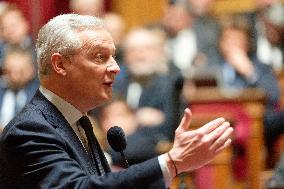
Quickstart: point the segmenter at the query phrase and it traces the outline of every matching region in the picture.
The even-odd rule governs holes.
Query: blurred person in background
[[[220,22],[222,23],[222,29],[219,40],[219,46],[220,52],[223,58],[222,67],[222,77],[220,80],[220,87],[225,88],[235,88],[240,90],[244,88],[253,87],[262,88],[267,94],[268,108],[274,109],[278,106],[280,93],[277,82],[277,80],[270,67],[262,64],[257,58],[254,52],[251,48],[251,40],[250,35],[251,29],[247,22],[245,17],[236,15],[224,17]]]
[[[258,5],[262,8],[259,12],[258,18],[256,24],[258,33],[257,38],[257,56],[262,62],[271,66],[275,72],[279,72],[283,69],[284,43],[284,4],[279,1],[275,0],[273,1],[271,0],[265,3]],[[264,0],[258,0],[259,3]]]
[[[1,43],[0,44],[0,66],[3,62],[3,57],[5,56],[6,50],[10,46],[18,46],[25,49],[29,50],[33,55],[33,57],[35,56],[34,45],[31,37],[29,31],[29,26],[27,20],[23,15],[21,11],[14,5],[13,4],[9,4],[5,9],[1,15],[0,19],[0,23],[2,39],[3,39]]]
[[[169,52],[170,57],[176,67],[179,68],[182,73],[183,77],[188,78],[196,67],[203,67],[208,70],[212,70],[213,74],[216,67],[220,62],[220,57],[217,48],[217,38],[219,31],[219,26],[216,21],[209,13],[213,0],[192,1],[190,0],[169,0],[165,8],[162,22],[162,26],[167,34],[167,49]]]
[[[139,125],[134,109],[133,111],[124,100],[115,100],[102,107],[101,111],[98,117],[99,124],[105,134],[106,134],[110,127],[115,126],[119,126],[124,130],[126,138],[127,144],[126,148],[124,152],[127,159],[130,165],[137,164],[152,158],[163,153],[159,149],[158,145],[160,141],[156,138],[155,138],[151,132],[152,127],[143,127],[143,125]],[[117,167],[123,167],[123,161],[120,154],[108,147],[106,150],[110,154],[113,165]],[[166,150],[170,148],[169,145]]]
[[[1,17],[3,13],[4,13],[6,8],[7,8],[8,4],[7,2],[0,2],[0,17]],[[0,44],[1,44],[3,39],[2,38],[2,32],[1,21],[0,24]]]
[[[215,0],[187,0],[188,5],[187,6],[188,11],[192,18],[193,19],[192,24],[192,28],[196,37],[197,54],[194,61],[211,66],[220,65],[220,56],[218,50],[218,42],[219,30],[220,30],[218,22],[216,20],[210,13],[211,8]]]
[[[98,16],[102,16],[104,13],[104,0],[70,0],[69,7],[71,11],[72,12],[83,15]]]
[[[126,136],[128,136],[132,134],[137,130],[138,126],[137,121],[135,117],[135,113],[128,105],[126,101],[118,99],[116,99],[106,104],[101,108],[100,115],[98,118],[99,124],[102,129],[102,130],[105,134],[112,126],[118,126],[122,128]]]
[[[279,110],[280,96],[280,91],[277,79],[271,67],[268,65],[261,63],[257,58],[254,51],[251,50],[250,33],[252,29],[248,26],[246,18],[242,16],[233,16],[223,19],[223,26],[219,41],[220,51],[223,57],[223,62],[221,70],[221,76],[219,84],[222,89],[225,89],[235,95],[246,88],[258,88],[263,90],[266,96],[266,100],[264,116],[264,137],[266,145],[267,155],[267,163],[272,164],[269,156],[276,140],[284,130],[283,110]],[[243,156],[245,153],[245,141],[241,133],[247,133],[241,130],[246,130],[245,126],[240,126],[240,133],[236,127],[234,145],[237,149],[236,152],[242,152]]]
[[[3,78],[0,84],[0,124],[2,128],[30,101],[39,86],[38,80],[36,76],[36,71],[33,60],[32,54],[28,50],[17,47],[10,47],[6,52],[4,59],[3,66]]]
[[[195,57],[197,53],[196,35],[192,28],[192,19],[187,10],[186,5],[186,0],[178,0],[176,1],[169,1],[165,8],[163,17],[162,21],[162,25],[167,35],[167,39],[166,43],[168,52],[169,50],[169,55],[174,65],[184,74],[186,74],[188,69],[190,69]]]
[[[8,4],[7,2],[0,2],[0,19],[3,13],[4,13],[6,8],[7,8]],[[2,73],[1,62],[2,61],[4,54],[4,50],[1,50],[1,47],[0,50],[0,69]],[[0,44],[3,44],[4,43],[3,40],[2,32],[1,21],[0,24]],[[1,134],[1,129],[3,128],[0,128],[0,132]]]
[[[105,22],[106,29],[109,31],[113,39],[116,46],[116,53],[115,55],[117,63],[120,65],[123,63],[123,49],[122,45],[126,32],[126,23],[122,16],[116,13],[112,12],[107,12],[109,13],[104,14],[103,19]],[[121,74],[123,74],[122,72]]]
[[[278,1],[279,0],[255,0],[256,6],[257,11],[261,11],[264,10],[270,6]]]
[[[121,69],[125,69],[125,74],[117,78],[114,88],[114,95],[126,100],[129,106],[135,110],[139,124],[144,126],[155,127],[157,131],[152,136],[165,140],[172,140],[174,128],[173,124],[174,120],[175,112],[174,106],[176,102],[173,97],[174,89],[174,82],[176,75],[171,73],[169,68],[167,56],[165,50],[164,36],[155,30],[143,28],[137,28],[132,30],[128,33],[124,42],[124,63]]]

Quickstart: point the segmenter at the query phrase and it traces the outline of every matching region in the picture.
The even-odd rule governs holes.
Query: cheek
[[[96,72],[85,72],[85,73],[82,78],[82,85],[85,85],[85,87],[92,91],[96,92],[96,90],[102,86],[103,80],[103,74]]]

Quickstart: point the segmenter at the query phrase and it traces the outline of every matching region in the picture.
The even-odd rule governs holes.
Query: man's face
[[[32,64],[32,59],[29,55],[25,54],[15,53],[11,53],[6,56],[6,57],[4,61],[4,69],[6,74],[5,75],[6,80],[9,87],[10,88],[15,89],[19,89],[25,86],[34,76],[34,69]]]
[[[74,1],[70,1],[70,9],[74,12],[78,14],[84,15],[99,16],[102,14],[104,8],[103,5],[103,1],[101,0],[72,0]]]
[[[214,2],[214,0],[189,0],[190,6],[192,6],[192,11],[194,11],[194,13],[198,16],[202,16],[208,13],[210,9]]]
[[[124,57],[131,74],[138,76],[145,76],[153,74],[156,70],[157,68],[157,64],[161,62],[161,57],[164,57],[164,50],[161,46],[161,43],[157,37],[153,34],[147,31],[139,30],[131,34],[130,35],[127,40],[127,44],[125,49],[125,53]]]
[[[5,41],[8,42],[12,44],[18,44],[22,42],[27,35],[28,31],[28,25],[26,21],[22,15],[17,11],[10,11],[10,12],[3,16],[1,20],[2,28],[2,34]]]
[[[67,65],[67,74],[68,80],[70,84],[69,86],[70,90],[78,101],[85,111],[92,109],[96,106],[111,99],[112,95],[112,87],[114,80],[115,76],[119,73],[119,68],[116,62],[113,57],[115,53],[115,47],[112,39],[109,33],[102,29],[98,29],[96,30],[90,30],[79,33],[79,37],[82,39],[83,45],[81,50],[71,57],[71,63]]]

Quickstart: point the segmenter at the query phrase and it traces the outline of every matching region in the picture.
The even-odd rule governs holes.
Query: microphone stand
[[[123,151],[120,151],[121,156],[123,161],[123,167],[128,168],[129,166],[129,164],[127,160]]]

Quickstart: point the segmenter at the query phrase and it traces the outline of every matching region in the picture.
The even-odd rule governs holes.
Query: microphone
[[[174,82],[174,89],[178,91],[181,91],[183,87],[184,83],[184,78],[181,76],[177,76],[177,77]]]
[[[119,152],[120,152],[121,155],[124,163],[124,167],[128,168],[129,166],[129,164],[127,160],[123,151],[124,150],[126,149],[126,145],[127,145],[125,136],[124,132],[122,128],[117,126],[114,126],[110,128],[107,133],[107,139],[109,144],[114,151]]]

